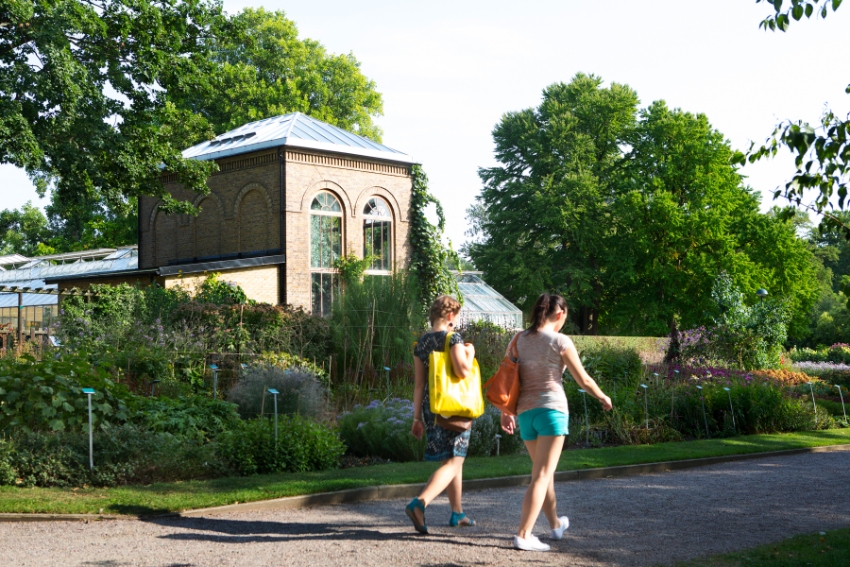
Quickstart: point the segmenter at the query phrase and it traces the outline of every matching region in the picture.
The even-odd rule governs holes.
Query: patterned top
[[[574,346],[572,340],[565,335],[552,331],[540,330],[532,335],[526,331],[520,333],[516,343],[519,357],[520,396],[517,409],[518,414],[531,409],[546,408],[568,413],[568,404],[562,381],[563,373],[566,368],[561,357],[563,351]]]
[[[426,461],[442,461],[454,457],[467,457],[470,435],[469,430],[460,433],[448,430],[436,425],[434,414],[430,410],[430,399],[427,378],[430,354],[435,351],[443,351],[447,331],[426,332],[421,336],[414,349],[414,355],[422,361],[425,367],[425,381],[422,412],[423,421],[426,428],[427,445],[424,457]],[[464,343],[461,335],[455,332],[450,339],[450,347]]]

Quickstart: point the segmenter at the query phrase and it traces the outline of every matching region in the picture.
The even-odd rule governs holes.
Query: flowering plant
[[[349,453],[362,457],[373,456],[380,457],[394,461],[418,461],[423,459],[425,447],[425,437],[418,441],[410,434],[414,412],[412,401],[404,399],[394,398],[387,401],[374,400],[365,406],[358,404],[350,411],[338,416],[337,421],[341,438],[348,448]]]

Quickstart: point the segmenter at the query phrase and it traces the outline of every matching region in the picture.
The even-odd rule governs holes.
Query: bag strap
[[[444,351],[447,353],[451,352],[450,351],[450,342],[451,338],[454,333],[455,332],[447,332],[444,344]]]
[[[517,346],[518,338],[522,331],[515,335],[509,345],[508,354],[511,355],[511,348],[515,354],[513,358],[519,361],[519,355]]]

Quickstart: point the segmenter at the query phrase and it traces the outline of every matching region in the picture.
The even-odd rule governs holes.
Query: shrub
[[[799,362],[794,364],[794,368],[811,376],[815,376],[828,383],[833,384],[838,384],[845,388],[850,388],[850,365],[841,363],[821,362]]]
[[[766,369],[753,371],[750,375],[757,377],[772,380],[778,383],[790,386],[796,386],[813,381],[813,378],[804,372],[795,372],[790,370],[780,369]]]
[[[487,380],[499,369],[509,343],[513,336],[514,332],[492,323],[480,321],[473,321],[465,324],[457,329],[465,341],[471,343],[475,346],[475,355],[481,369],[483,382]]]
[[[641,376],[643,364],[639,354],[635,349],[613,346],[604,343],[591,348],[581,350],[580,357],[583,365],[590,376],[603,380],[621,382],[631,376]]]
[[[681,333],[679,339],[681,362],[694,364],[715,363],[725,363],[747,370],[779,367],[783,353],[782,346],[787,338],[787,326],[791,316],[786,307],[771,300],[759,302],[751,306],[745,305],[743,293],[736,287],[728,274],[722,273],[715,279],[711,297],[716,305],[716,313],[710,325]]]
[[[126,484],[143,484],[214,477],[223,474],[226,470],[216,457],[213,445],[203,445],[166,433],[154,433],[130,424],[98,432],[94,435],[94,470],[89,469],[88,435],[81,432],[44,433],[40,432],[21,432],[9,438],[5,443],[5,449],[0,444],[0,470],[12,471],[12,475],[0,473],[0,481],[12,479],[8,484],[48,487],[111,486]]]
[[[353,410],[337,417],[340,435],[351,454],[363,457],[375,456],[399,462],[410,461],[420,461],[424,458],[425,444],[425,437],[418,441],[410,434],[414,411],[412,401],[395,398],[385,403],[376,399],[365,406],[357,405]]]
[[[262,418],[242,422],[235,428],[222,434],[218,440],[218,453],[224,462],[236,473],[241,475],[260,474],[280,472],[301,472],[336,468],[345,448],[337,433],[325,426],[297,415],[279,416],[277,444],[275,441],[274,420]]]
[[[215,400],[199,396],[192,396],[183,398],[170,398],[164,397],[156,398],[136,397],[130,404],[132,411],[132,422],[151,432],[166,433],[194,440],[202,444],[210,441],[223,432],[236,426],[239,420],[239,415],[236,410],[236,405],[225,401]]]
[[[238,406],[240,414],[245,419],[273,413],[273,396],[267,393],[267,388],[276,388],[280,393],[278,400],[278,410],[280,414],[297,414],[315,418],[320,417],[327,407],[327,392],[315,375],[302,367],[296,367],[286,370],[267,364],[260,364],[248,368],[241,379],[229,392],[228,399]]]
[[[300,356],[284,352],[267,352],[262,353],[256,360],[256,363],[262,363],[277,367],[282,370],[294,370],[305,371],[311,373],[324,385],[329,386],[329,376],[327,371],[314,362]]]
[[[80,391],[82,387],[92,387],[96,392],[92,397],[92,417],[94,426],[103,428],[111,423],[122,423],[127,420],[128,414],[124,399],[128,399],[131,395],[122,386],[114,384],[106,373],[90,364],[83,356],[66,355],[62,359],[37,361],[31,357],[25,357],[19,362],[6,359],[0,360],[0,431],[19,429],[27,431],[47,431],[80,430],[88,424],[88,397]]]
[[[509,435],[501,429],[500,420],[501,412],[496,408],[488,404],[483,415],[474,420],[470,436],[469,456],[495,456],[497,452],[497,440],[496,435],[500,436],[498,443],[500,455],[516,454],[525,446],[520,436],[518,427],[513,435]]]

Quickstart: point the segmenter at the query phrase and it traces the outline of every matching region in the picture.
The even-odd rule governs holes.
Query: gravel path
[[[531,565],[636,566],[664,564],[693,557],[747,548],[793,535],[850,526],[850,450],[738,462],[678,472],[556,484],[560,512],[570,515],[572,526],[562,541],[554,542],[551,553],[522,553],[509,548],[518,519],[524,488],[471,491],[465,495],[465,509],[479,521],[476,527],[459,529],[445,527],[450,511],[444,497],[429,506],[430,536],[416,536],[402,510],[407,501],[395,500],[288,511],[233,514],[200,518],[176,518],[140,521],[0,523],[0,565],[5,566],[277,566],[364,565],[397,566],[418,565],[436,567],[527,564]],[[542,516],[537,531],[540,536],[549,532]]]

